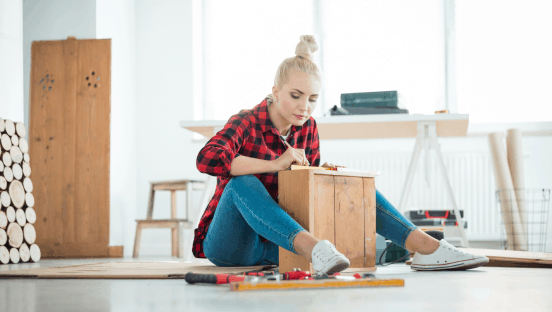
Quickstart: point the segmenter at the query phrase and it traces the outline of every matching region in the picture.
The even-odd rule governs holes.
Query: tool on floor
[[[358,274],[358,273],[353,276],[343,276],[339,273],[335,273],[331,275],[317,275],[311,278],[308,279],[311,280],[319,280],[326,279],[345,280],[355,280],[361,278],[360,274]]]
[[[243,281],[258,282],[262,280],[273,281],[278,281],[280,278],[280,274],[276,274],[275,271],[262,271],[258,270],[256,271],[243,272],[243,275],[227,274],[199,274],[190,272],[185,275],[185,280],[191,284],[197,283],[218,284],[227,284],[233,282]],[[295,271],[283,273],[281,278],[285,280],[296,280],[311,276],[310,271],[305,271],[295,270]]]
[[[289,280],[277,282],[267,282],[251,283],[246,281],[240,282],[234,282],[230,283],[230,289],[233,291],[260,290],[293,289],[325,288],[358,287],[398,286],[404,286],[404,279],[378,279],[370,278],[366,279],[361,279],[350,280],[334,279],[310,280]]]
[[[213,284],[228,284],[232,282],[248,281],[249,282],[269,281],[270,280],[279,281],[279,274],[264,275],[263,273],[258,273],[254,275],[252,273],[245,275],[219,274],[198,274],[189,272],[185,275],[184,279],[190,284],[200,283]]]
[[[227,284],[234,281],[244,281],[246,278],[246,276],[233,275],[229,274],[198,274],[189,272],[185,276],[185,280],[190,284],[200,283],[215,284]]]
[[[311,277],[311,273],[308,271],[294,271],[292,272],[286,272],[282,274],[283,276],[283,280],[295,280],[302,279],[306,278]]]
[[[274,271],[266,272],[259,272],[254,271],[250,272],[245,272],[244,275],[251,276],[268,276],[275,275],[275,273]]]
[[[299,279],[312,280],[335,279],[340,280],[352,280],[364,278],[376,278],[376,276],[372,274],[366,273],[361,276],[361,274],[357,273],[356,273],[352,276],[346,275],[348,276],[344,276],[337,272],[331,275],[318,275],[305,277]]]

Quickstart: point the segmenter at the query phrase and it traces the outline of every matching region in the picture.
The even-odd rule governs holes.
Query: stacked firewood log
[[[32,194],[33,186],[30,176],[31,173],[28,142],[26,138],[26,126],[22,123],[17,123],[0,118],[0,237],[0,264],[27,262],[31,261],[36,262],[40,260],[41,253],[39,247],[35,244],[36,234],[34,226],[36,219],[34,198]]]

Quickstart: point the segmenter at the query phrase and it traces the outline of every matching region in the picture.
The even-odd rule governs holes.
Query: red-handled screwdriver
[[[227,284],[232,282],[236,282],[243,281],[247,278],[243,275],[239,276],[238,275],[222,274],[205,274],[187,273],[185,276],[185,280],[190,284],[198,283],[217,284]]]
[[[287,272],[283,273],[283,280],[290,280],[303,279],[306,277],[310,277],[311,275],[309,271],[295,271],[291,272]]]

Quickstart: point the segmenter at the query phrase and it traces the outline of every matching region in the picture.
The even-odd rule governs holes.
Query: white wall
[[[0,0],[0,118],[16,121],[23,121],[24,116],[23,109],[23,35],[22,0]]]
[[[191,178],[204,179],[195,166],[195,159],[202,144],[191,143],[192,134],[179,127],[179,120],[193,120],[192,45],[192,1],[170,0],[159,1],[140,0],[136,2],[136,35],[137,67],[138,135],[137,201],[137,218],[145,218],[150,181]],[[142,234],[141,255],[170,255],[170,229],[146,229]],[[170,216],[170,197],[168,192],[158,192],[155,202],[154,218],[166,218]],[[177,201],[179,217],[184,217],[184,194],[180,194]],[[184,233],[185,239],[191,239],[192,231],[188,230]],[[195,200],[199,201],[200,192],[196,192]]]
[[[58,1],[54,0],[25,0],[23,4],[23,48],[24,70],[23,74],[24,82],[24,96],[25,124],[29,126],[29,100],[31,61],[31,45],[33,41],[52,40],[64,40],[70,36],[74,36],[78,39],[96,39],[96,1],[86,0]]]
[[[131,256],[133,247],[136,215],[137,171],[137,146],[138,142],[137,125],[136,68],[135,2],[132,0],[120,0],[116,1],[104,0],[96,0],[96,39],[112,39],[111,72],[111,142],[110,155],[111,159],[110,178],[110,245],[115,246],[124,245],[125,255]]]

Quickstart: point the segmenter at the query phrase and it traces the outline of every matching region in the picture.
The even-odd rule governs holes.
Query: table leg
[[[183,229],[184,231],[183,223],[181,222],[179,222],[176,230],[178,231],[177,240],[177,255],[179,258],[183,258],[184,256],[184,249],[182,245],[183,243]]]
[[[188,220],[189,215],[189,211],[193,206],[193,196],[192,198],[193,192],[193,182],[189,181],[188,180],[186,187],[186,210],[185,219]]]
[[[178,242],[178,235],[177,228],[173,228],[171,229],[172,235],[171,241],[172,245],[172,256],[178,256],[178,247],[179,249]],[[172,190],[171,193],[171,219],[177,219],[177,214],[176,195],[176,191]]]
[[[419,135],[416,139],[416,143],[414,149],[409,166],[406,178],[398,208],[399,212],[403,213],[410,190],[410,189],[416,168],[423,145],[423,139]]]
[[[470,248],[470,246],[465,233],[464,227],[464,223],[457,205],[453,192],[446,170],[445,164],[436,138],[431,138],[434,142],[439,165],[444,179],[448,194],[449,194],[450,200],[452,204],[463,242],[463,247]]]
[[[139,254],[140,243],[141,239],[141,229],[142,231],[141,224],[139,223],[137,223],[136,230],[134,247],[133,254],[133,258],[137,258]]]

